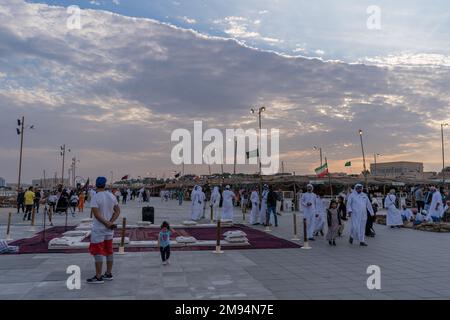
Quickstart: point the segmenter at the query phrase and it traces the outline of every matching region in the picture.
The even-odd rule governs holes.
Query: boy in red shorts
[[[93,222],[90,240],[89,252],[95,258],[95,263],[96,275],[86,281],[91,284],[104,283],[104,279],[109,281],[113,280],[112,270],[113,264],[113,241],[114,229],[117,227],[114,223],[120,214],[120,209],[116,198],[112,193],[105,191],[106,182],[106,178],[102,177],[98,177],[96,181],[97,192],[93,197],[91,201],[91,206],[93,213]],[[106,273],[102,275],[103,258],[105,255],[107,267]]]

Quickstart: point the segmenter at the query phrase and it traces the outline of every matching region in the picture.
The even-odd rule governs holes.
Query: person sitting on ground
[[[406,204],[403,204],[401,213],[402,219],[405,222],[412,221],[413,219],[413,214],[411,210],[407,208]]]

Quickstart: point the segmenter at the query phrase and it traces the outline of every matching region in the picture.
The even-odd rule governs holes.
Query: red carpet
[[[233,246],[221,247],[224,250],[270,249],[300,248],[301,246],[292,242],[277,237],[262,231],[258,230],[242,225],[236,225],[229,228],[223,228],[221,233],[234,230],[240,230],[246,232],[250,245],[248,246]],[[64,227],[53,227],[46,230],[45,243],[43,240],[43,236],[42,232],[38,233],[33,237],[15,241],[9,245],[20,246],[19,254],[35,253],[84,253],[88,250],[48,250],[48,243],[51,239],[59,237],[66,231]],[[199,240],[216,240],[216,228],[177,228],[171,238],[174,239],[178,236],[192,236]],[[158,228],[135,228],[126,231],[126,235],[132,241],[156,240],[159,232]],[[173,251],[188,251],[213,250],[215,246],[207,247],[199,247],[194,246],[190,247],[172,248]],[[125,250],[129,252],[134,252],[157,251],[157,248],[126,248]],[[115,237],[121,237],[121,230],[115,230]],[[75,229],[75,227],[67,227],[67,231]],[[89,237],[83,241],[89,243]]]

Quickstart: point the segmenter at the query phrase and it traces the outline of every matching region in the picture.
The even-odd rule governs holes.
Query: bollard
[[[12,218],[12,214],[13,213],[9,212],[8,219],[7,232],[6,236],[6,240],[9,241],[13,240],[11,236],[10,231],[11,231],[10,228]]]
[[[93,217],[93,211],[91,208],[90,213],[90,219],[94,218]]]
[[[65,231],[67,231],[68,216],[68,209],[66,209],[65,214]]]
[[[34,231],[32,232],[36,231],[35,224],[35,210],[34,206],[33,206],[31,218],[31,226],[30,231]]]
[[[243,213],[243,223],[246,223],[246,218],[245,211],[241,212]]]
[[[221,221],[222,220],[218,219],[217,224],[217,233],[216,250],[212,252],[216,254],[221,254],[225,253],[221,250],[220,239],[221,241]]]
[[[123,221],[122,227],[121,242],[119,248],[119,252],[117,253],[122,255],[125,254],[125,242],[126,224],[126,219],[124,216]]]
[[[312,249],[309,244],[307,236],[307,224],[306,219],[303,219],[304,239],[304,245],[300,248],[304,250],[308,250]]]
[[[295,241],[300,241],[299,236],[298,238],[297,225],[297,216],[295,212],[293,214],[293,221],[294,237],[290,240]]]
[[[42,239],[44,239],[41,241],[45,242],[46,240],[46,218],[48,210],[46,205],[44,208],[43,217],[43,231],[42,235],[43,235]]]
[[[272,230],[270,228],[270,213],[268,219],[266,215],[266,221],[265,232],[272,232]]]
[[[210,220],[211,224],[214,223],[213,212],[213,206],[210,206]]]

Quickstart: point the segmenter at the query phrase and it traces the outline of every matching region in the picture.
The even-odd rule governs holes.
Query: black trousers
[[[33,207],[33,205],[26,205],[26,211],[24,217],[25,218],[27,218],[27,220],[31,220],[32,211]]]
[[[423,201],[416,201],[418,212],[422,212],[420,211],[424,210],[425,206],[425,202]]]
[[[17,213],[21,212],[20,211],[20,209],[22,209],[22,213],[26,212],[25,211],[25,207],[24,203],[18,203],[17,206]]]
[[[365,235],[367,236],[371,234],[372,234],[373,223],[375,218],[375,216],[372,217],[368,212],[367,214],[367,220],[365,230]]]
[[[167,247],[160,247],[161,258],[163,262],[164,262],[169,259],[170,255],[170,246],[165,246]]]

